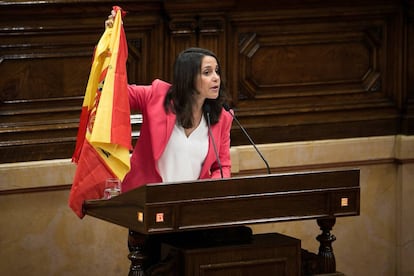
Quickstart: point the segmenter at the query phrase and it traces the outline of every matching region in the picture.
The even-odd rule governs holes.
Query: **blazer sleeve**
[[[146,104],[151,96],[151,90],[152,86],[150,85],[139,85],[131,84],[133,85],[128,85],[128,90],[130,109],[134,111],[141,111],[145,108]]]

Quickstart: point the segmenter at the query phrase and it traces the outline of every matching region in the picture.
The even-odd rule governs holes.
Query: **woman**
[[[122,184],[122,191],[125,192],[137,187],[150,183],[185,181],[200,179],[231,177],[230,142],[230,130],[232,122],[232,116],[223,110],[222,106],[225,100],[224,88],[220,73],[221,67],[215,54],[208,50],[200,48],[189,48],[179,54],[174,64],[172,85],[157,79],[147,86],[128,85],[130,106],[132,110],[138,110],[142,113],[143,119],[140,135],[131,157],[131,170],[125,177]],[[106,23],[106,27],[111,27],[113,14]],[[211,124],[211,133],[208,129]]]
[[[208,50],[199,48],[190,48],[179,54],[174,65],[173,80],[172,85],[157,79],[149,86],[128,85],[130,106],[132,110],[140,110],[143,116],[143,120],[140,135],[131,158],[131,169],[124,179],[122,186],[122,191],[127,191],[136,187],[149,183],[180,181],[211,178],[230,177],[230,130],[232,122],[232,116],[223,110],[222,105],[225,99],[224,91],[220,76],[220,67],[216,56]],[[209,135],[208,119],[211,123],[211,135]]]

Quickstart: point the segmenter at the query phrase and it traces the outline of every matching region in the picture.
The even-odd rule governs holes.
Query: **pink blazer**
[[[143,117],[143,121],[139,138],[132,154],[131,161],[131,170],[125,177],[122,184],[122,191],[128,191],[137,187],[150,183],[157,183],[162,182],[157,165],[171,135],[176,121],[176,116],[172,113],[166,113],[163,106],[165,96],[171,84],[157,79],[153,81],[152,85],[145,86],[129,85],[128,87],[130,106],[132,110],[141,110]],[[230,130],[232,123],[232,116],[223,109],[218,123],[212,126],[211,129],[218,151],[223,173],[223,177],[231,177],[230,144]],[[200,173],[199,179],[214,178],[220,178],[221,176],[213,145],[210,136],[208,152]]]

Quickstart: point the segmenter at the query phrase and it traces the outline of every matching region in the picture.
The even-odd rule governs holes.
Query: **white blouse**
[[[162,178],[163,182],[187,181],[198,179],[201,171],[202,165],[206,157],[208,150],[209,141],[207,124],[203,116],[201,121],[197,128],[187,137],[183,127],[175,124],[172,134],[160,159],[158,162],[158,168]]]

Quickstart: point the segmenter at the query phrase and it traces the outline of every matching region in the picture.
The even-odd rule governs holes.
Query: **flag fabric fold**
[[[116,13],[112,29],[107,27],[96,47],[82,107],[76,145],[72,160],[77,166],[69,198],[69,207],[81,218],[85,215],[82,209],[84,200],[102,198],[106,179],[115,177],[122,180],[130,168],[130,160],[129,151],[132,147],[131,140],[130,108],[128,98],[126,64],[128,52],[125,34],[122,22],[122,17],[124,13],[120,7],[116,6],[112,8]]]

